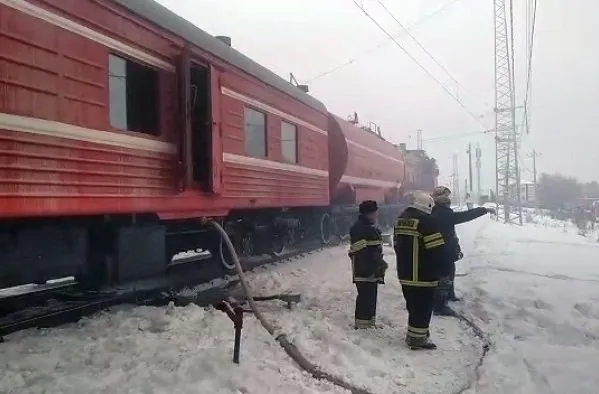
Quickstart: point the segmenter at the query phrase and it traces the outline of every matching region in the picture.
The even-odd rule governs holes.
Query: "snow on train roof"
[[[323,103],[289,83],[271,71],[252,60],[238,51],[230,47],[185,19],[174,13],[155,1],[125,0],[113,0],[117,3],[127,8],[134,13],[183,38],[227,62],[237,67],[267,84],[291,96],[305,104],[320,111],[326,112],[326,108]]]

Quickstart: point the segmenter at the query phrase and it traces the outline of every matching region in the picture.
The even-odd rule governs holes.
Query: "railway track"
[[[208,283],[202,282],[187,271],[162,278],[140,281],[119,287],[110,287],[97,292],[89,291],[79,291],[73,286],[65,285],[17,295],[16,298],[6,297],[0,299],[0,343],[6,335],[29,328],[49,328],[76,321],[83,317],[116,305],[128,303],[142,305],[161,305],[179,299],[177,293],[186,288],[194,288],[199,287],[198,292],[194,297],[194,302],[203,305],[212,305],[225,298],[230,285],[238,280],[235,275],[216,279]],[[259,268],[289,262],[293,259],[320,251],[328,246],[315,243],[308,243],[299,249],[268,257],[261,260],[244,261],[247,273]],[[2,314],[2,304],[14,300],[21,303],[22,307]]]

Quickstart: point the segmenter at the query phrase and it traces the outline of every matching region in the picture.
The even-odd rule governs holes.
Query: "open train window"
[[[256,157],[261,157],[263,158],[267,156],[266,133],[266,117],[264,113],[255,110],[251,108],[245,107],[244,110],[244,122],[245,144],[245,150],[246,154]]]
[[[282,121],[281,124],[281,149],[282,157],[283,161],[291,163],[298,163],[297,152],[297,126],[288,122]]]
[[[158,77],[158,72],[150,68],[114,55],[109,55],[109,109],[111,126],[118,129],[139,132],[154,135],[159,134]]]

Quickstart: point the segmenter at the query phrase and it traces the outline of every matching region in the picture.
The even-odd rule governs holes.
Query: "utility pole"
[[[455,198],[459,203],[460,199],[460,183],[458,169],[458,155],[454,153],[453,158],[453,170],[452,175],[453,193],[455,197]]]
[[[537,152],[536,149],[531,150],[533,151],[527,156],[532,158],[533,166],[533,182],[536,189],[537,181],[537,176],[536,161],[536,157],[541,156],[541,153]]]
[[[466,196],[468,193],[468,179],[465,179],[464,182],[464,201],[466,201]]]
[[[481,192],[481,159],[482,153],[481,149],[479,145],[477,145],[475,153],[476,158],[477,178],[477,197],[480,202]]]
[[[519,137],[516,127],[516,110],[514,88],[514,76],[513,15],[510,2],[509,23],[506,11],[506,0],[494,0],[495,28],[495,131],[496,153],[496,202],[499,220],[499,207],[503,207],[503,216],[505,223],[517,223],[522,225],[522,214],[519,166],[518,159]]]
[[[469,142],[466,152],[468,154],[469,172],[469,190],[471,195],[472,195],[473,187],[473,180],[472,161],[472,150],[471,145]]]

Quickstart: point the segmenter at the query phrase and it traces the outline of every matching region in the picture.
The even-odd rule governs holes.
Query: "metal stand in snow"
[[[233,298],[229,297],[227,300],[223,300],[215,305],[216,309],[225,312],[232,322],[233,322],[235,334],[233,357],[233,362],[239,364],[241,337],[241,333],[243,325],[243,316],[244,312],[252,312],[252,310],[243,307],[243,303]],[[300,294],[282,294],[280,295],[258,297],[254,297],[254,301],[264,301],[275,300],[277,299],[287,303],[287,308],[291,309],[293,304],[300,302]]]
[[[243,316],[244,310],[241,305],[232,300],[227,301],[223,300],[216,305],[216,309],[220,310],[226,313],[227,315],[232,321],[234,325],[235,335],[234,347],[233,360],[234,363],[239,364],[240,346],[241,336],[241,332],[243,325]]]

